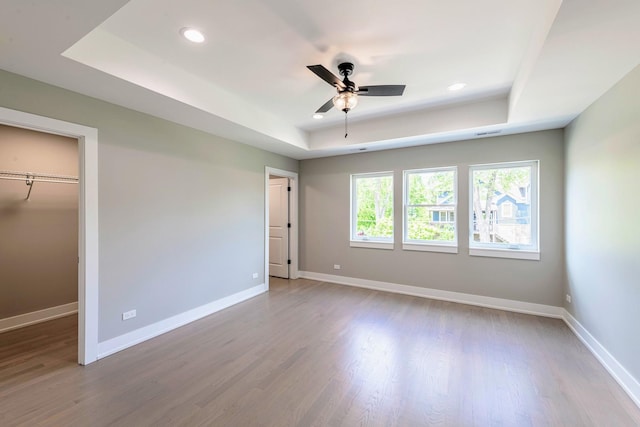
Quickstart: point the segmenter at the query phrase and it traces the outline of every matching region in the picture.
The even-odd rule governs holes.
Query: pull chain
[[[346,139],[348,135],[347,118],[347,111],[345,111],[345,137],[344,135],[345,139]]]

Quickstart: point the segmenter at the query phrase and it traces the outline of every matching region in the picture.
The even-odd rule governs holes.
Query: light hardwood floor
[[[434,425],[467,426],[640,426],[640,411],[561,320],[544,318],[304,280],[291,281],[272,279],[270,292],[85,367],[76,366],[76,317],[69,317],[0,335],[0,426],[37,426],[158,426],[167,425],[206,426],[358,426],[413,426]]]

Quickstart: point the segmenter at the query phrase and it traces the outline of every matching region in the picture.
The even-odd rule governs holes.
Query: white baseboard
[[[77,313],[78,309],[78,303],[76,302],[66,304],[37,311],[23,314],[4,319],[0,319],[0,332],[3,332],[47,321]]]
[[[484,296],[427,288],[363,279],[303,271],[299,271],[300,277],[314,280],[318,280],[338,284],[364,288],[401,294],[478,306],[508,311],[562,319],[564,315],[564,309],[560,307]]]
[[[266,292],[267,288],[265,283],[251,288],[201,306],[144,327],[108,340],[98,344],[98,360],[135,345],[180,327],[197,320]]]
[[[591,352],[616,381],[630,397],[639,408],[640,406],[640,383],[624,368],[594,336],[576,319],[565,309],[563,319],[574,333]]]

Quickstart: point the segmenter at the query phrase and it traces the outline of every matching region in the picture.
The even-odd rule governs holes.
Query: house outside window
[[[505,257],[510,258],[539,259],[538,232],[538,161],[529,161],[470,166],[470,231],[469,242],[471,255]]]
[[[394,224],[393,197],[393,172],[381,172],[377,173],[357,174],[351,175],[351,226],[350,247],[364,247],[384,249],[393,249]]]
[[[457,253],[457,229],[455,220],[457,207],[457,171],[455,167],[444,167],[442,168],[435,168],[404,171],[404,196],[403,249]]]

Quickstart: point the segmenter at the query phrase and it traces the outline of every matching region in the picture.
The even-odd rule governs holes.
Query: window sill
[[[350,241],[350,247],[365,248],[377,249],[392,250],[394,249],[394,242],[368,241]]]
[[[520,250],[498,249],[474,248],[469,248],[469,256],[491,257],[504,258],[516,259],[529,260],[540,260],[540,253],[531,251]]]
[[[419,251],[434,252],[447,253],[458,254],[458,247],[451,245],[446,245],[414,243],[403,243],[402,249],[410,251]]]

